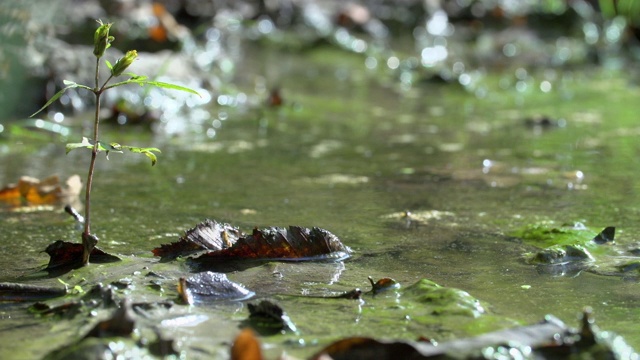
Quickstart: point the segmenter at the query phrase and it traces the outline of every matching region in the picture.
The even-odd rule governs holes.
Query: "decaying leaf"
[[[73,175],[67,179],[65,183],[61,184],[59,177],[54,175],[41,180],[32,177],[24,176],[19,179],[18,183],[14,184],[9,184],[0,190],[0,200],[13,207],[41,205],[49,205],[58,204],[62,202],[73,202],[78,196],[82,188],[82,184],[79,175]]]
[[[231,360],[262,360],[263,358],[259,342],[254,332],[249,328],[245,328],[237,335],[231,348]]]
[[[79,243],[72,243],[59,240],[47,246],[45,252],[50,256],[50,260],[45,270],[51,272],[61,271],[74,269],[82,266],[82,256],[84,249],[83,245]],[[106,263],[120,261],[118,257],[109,254],[95,247],[90,254],[90,262],[97,263]]]
[[[208,271],[196,274],[188,278],[180,278],[179,281],[178,291],[183,301],[188,304],[192,304],[202,302],[220,300],[244,300],[252,297],[255,293],[246,289],[241,285],[230,281],[225,274]]]
[[[289,317],[280,306],[272,302],[264,300],[257,304],[257,305],[249,303],[248,305],[248,309],[250,313],[247,323],[250,326],[259,333],[265,335],[280,333],[288,331],[297,332],[297,329]]]
[[[177,242],[169,244],[165,244],[160,247],[153,250],[153,254],[164,259],[170,259],[195,253],[199,251],[208,250],[218,250],[230,247],[243,235],[239,229],[228,224],[206,219],[205,221],[188,230],[182,238]]]
[[[325,230],[318,228],[306,228],[291,226],[287,229],[274,227],[263,229],[254,229],[253,234],[242,237],[230,248],[205,253],[197,259],[202,260],[267,259],[285,260],[307,260],[326,257],[342,259],[348,256],[350,249],[342,244],[336,236]]]
[[[153,250],[154,255],[169,258],[201,251],[207,251],[196,260],[203,261],[211,261],[261,259],[284,260],[307,260],[321,258],[329,258],[342,259],[348,257],[352,251],[334,235],[326,230],[318,228],[306,228],[295,226],[287,228],[272,227],[264,229],[254,229],[252,234],[244,235],[237,228],[210,220],[206,221],[187,231],[183,237],[177,242],[162,246]]]

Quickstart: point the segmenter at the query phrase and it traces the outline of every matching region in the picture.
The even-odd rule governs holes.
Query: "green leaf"
[[[169,83],[154,81],[145,80],[149,77],[145,76],[136,76],[131,76],[131,78],[121,82],[115,83],[105,88],[107,89],[119,86],[133,83],[138,84],[141,86],[148,85],[154,86],[167,89],[182,91],[186,92],[201,96],[196,90],[189,88]]]
[[[66,144],[66,154],[67,154],[71,151],[80,148],[88,148],[93,149],[94,145],[88,138],[84,137],[83,137],[81,143],[70,143]]]
[[[110,70],[114,67],[113,66],[109,61],[105,59],[105,63],[109,70]]]
[[[151,160],[152,166],[157,163],[157,156],[153,153],[156,152],[161,153],[160,149],[152,147],[147,148],[122,145],[118,143],[112,142],[105,146],[103,142],[98,142],[98,152],[105,152],[108,160],[109,153],[112,152],[122,153],[125,148],[132,152],[142,154],[146,156]],[[81,148],[93,149],[95,142],[91,139],[83,137],[81,143],[72,143],[66,144],[66,153],[68,154],[70,151]]]
[[[182,91],[194,94],[200,97],[202,96],[195,90],[190,88],[189,88],[169,83],[154,81],[138,81],[141,83],[158,87],[163,88],[175,90]]]
[[[124,149],[129,149],[131,152],[143,154],[149,158],[151,160],[152,166],[156,164],[157,162],[157,156],[153,153],[156,152],[160,153],[161,151],[157,148],[145,148],[128,146],[122,145],[121,148]]]
[[[41,108],[31,115],[28,117],[32,117],[34,116],[46,108],[63,95],[65,91],[69,89],[78,87],[79,85],[75,83],[71,82],[70,83],[72,84],[67,85],[67,82],[65,80],[65,86],[66,84],[67,86],[52,96]]]
[[[140,84],[140,79],[145,79],[148,77],[144,76],[138,76],[136,75],[127,80],[116,83],[113,84],[106,87],[105,89],[109,89],[115,87],[124,85],[129,84],[138,84],[141,86],[144,84]]]
[[[83,148],[93,149],[95,144],[94,140],[83,137],[81,143],[72,143],[66,144],[66,152],[67,154],[71,151],[76,149]],[[118,149],[111,146],[107,148],[100,142],[98,142],[98,149],[97,147],[98,152],[107,152],[107,156],[109,151],[122,152]]]

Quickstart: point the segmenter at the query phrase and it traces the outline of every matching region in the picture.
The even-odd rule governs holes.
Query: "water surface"
[[[409,87],[400,85],[385,69],[368,70],[360,57],[322,48],[300,55],[266,49],[246,49],[247,59],[236,79],[237,91],[246,95],[254,105],[233,107],[211,103],[209,120],[196,132],[170,137],[150,135],[138,129],[104,127],[107,136],[128,144],[160,147],[163,151],[155,168],[144,157],[112,154],[109,161],[100,158],[94,193],[94,229],[105,251],[152,260],[150,249],[174,240],[205,217],[231,223],[249,232],[253,227],[298,225],[327,228],[354,250],[354,257],[342,263],[272,263],[228,275],[264,297],[275,298],[301,330],[300,341],[277,337],[263,340],[294,355],[307,356],[330,340],[352,335],[413,339],[421,335],[444,340],[463,334],[429,328],[398,317],[397,321],[386,321],[376,313],[376,301],[331,303],[285,295],[318,294],[368,287],[368,278],[393,277],[405,287],[424,277],[447,287],[461,288],[490,305],[490,312],[523,323],[538,321],[551,312],[573,326],[583,306],[593,306],[599,327],[621,333],[636,349],[640,344],[634,321],[639,315],[638,281],[584,272],[567,276],[541,273],[523,260],[528,247],[506,236],[511,230],[546,219],[558,224],[580,222],[592,227],[617,226],[619,244],[635,243],[638,235],[638,157],[636,108],[639,91],[620,73],[589,69],[556,73],[549,92],[540,91],[540,84],[549,74],[532,72],[527,90],[516,91],[511,69],[500,74],[485,74],[474,89],[417,80]],[[3,228],[0,279],[8,282],[34,272],[49,260],[42,250],[55,239],[79,241],[79,231],[68,215],[59,209],[30,212],[1,211]],[[36,176],[84,174],[88,155],[78,151],[65,156],[61,141],[45,138],[6,139],[1,143],[2,183],[14,182],[22,175]],[[205,317],[201,324],[170,331],[194,357],[223,351],[247,313],[242,304],[211,305],[190,310]],[[14,319],[2,327],[3,339],[21,339],[26,331],[46,334],[57,327],[65,328],[57,342],[80,332],[23,314],[21,306],[1,305],[1,317]],[[264,108],[262,84],[281,87],[285,107]],[[406,211],[417,214],[433,210],[451,214],[422,222],[388,215]],[[4,340],[0,353],[11,354],[27,344]],[[554,126],[530,126],[526,120],[549,116]],[[44,342],[31,351],[39,356],[56,347]],[[68,121],[79,138],[78,119]],[[175,271],[189,271],[178,261]]]

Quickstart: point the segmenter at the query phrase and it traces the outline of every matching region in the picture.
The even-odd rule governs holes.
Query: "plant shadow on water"
[[[421,336],[443,341],[538,321],[550,312],[572,325],[584,305],[593,307],[600,327],[620,333],[637,349],[638,275],[633,252],[627,254],[629,271],[540,271],[526,256],[540,248],[513,234],[532,224],[544,223],[555,229],[578,221],[594,227],[617,226],[615,249],[638,249],[637,196],[635,181],[638,175],[635,140],[631,135],[635,119],[629,108],[604,106],[607,101],[632,105],[640,92],[628,88],[622,73],[588,73],[589,78],[563,84],[574,100],[568,101],[556,94],[515,94],[496,85],[481,99],[454,87],[443,85],[416,86],[405,91],[380,83],[350,55],[338,65],[326,63],[336,52],[324,48],[305,56],[250,46],[236,85],[248,94],[255,92],[254,79],[286,63],[291,69],[280,81],[284,98],[297,105],[274,109],[239,109],[217,106],[210,108],[211,115],[226,119],[213,138],[200,134],[163,140],[169,144],[158,168],[142,168],[137,160],[111,157],[112,166],[97,169],[108,176],[96,178],[94,219],[103,250],[123,256],[122,263],[87,267],[56,275],[78,295],[98,283],[110,284],[117,295],[135,303],[144,331],[157,331],[159,338],[172,338],[191,359],[228,355],[228,344],[248,315],[246,303],[266,299],[277,301],[297,325],[297,332],[262,338],[272,359],[284,348],[290,354],[305,358],[333,340],[355,335],[379,338],[413,340]],[[293,224],[328,229],[354,250],[351,259],[331,262],[256,262],[225,270],[228,277],[256,294],[255,299],[140,309],[139,303],[179,302],[178,279],[209,268],[181,259],[161,263],[150,250],[174,241],[206,217],[229,222],[245,229]],[[51,279],[38,278],[32,262],[46,264],[45,247],[55,239],[77,238],[77,226],[62,210],[3,211],[4,250],[0,257],[1,281],[27,280],[38,285],[51,286]],[[38,358],[91,331],[96,317],[104,318],[112,308],[94,308],[86,318],[74,317],[53,324],[25,314],[25,304],[2,303],[2,357]],[[37,145],[0,155],[9,168],[2,179],[22,173],[43,177],[51,173],[72,174],[81,158],[71,153],[64,161],[54,159],[60,150],[36,152]],[[364,291],[363,301],[321,298],[358,288],[369,289],[369,278],[393,278],[403,286],[375,296]],[[416,288],[437,288],[437,283],[446,288],[438,296],[464,300],[460,309],[439,308]],[[526,120],[548,110],[567,119],[563,127],[541,128]],[[594,264],[601,269],[616,254],[605,254]],[[148,146],[153,139],[147,134],[136,134],[136,141]],[[487,75],[487,84],[500,83],[500,75]],[[352,72],[347,81],[334,74]],[[598,90],[605,78],[609,91]],[[105,129],[107,135],[119,133],[118,129]],[[594,116],[608,121],[589,122]]]

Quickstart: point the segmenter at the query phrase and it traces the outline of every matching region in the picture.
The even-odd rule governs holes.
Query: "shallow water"
[[[376,314],[376,301],[332,303],[284,295],[319,294],[355,288],[369,289],[367,278],[393,277],[405,287],[424,277],[444,286],[462,289],[490,305],[491,313],[523,323],[536,322],[550,312],[573,326],[583,306],[593,306],[599,327],[620,333],[637,349],[640,343],[634,320],[639,316],[638,280],[584,273],[571,276],[544,275],[521,257],[529,248],[505,235],[517,227],[547,219],[559,224],[581,222],[593,227],[616,226],[620,244],[632,244],[638,239],[638,161],[636,101],[640,92],[623,74],[589,69],[555,74],[550,93],[539,91],[539,83],[550,75],[532,72],[528,91],[515,91],[512,71],[484,76],[473,92],[454,84],[417,82],[405,89],[385,69],[366,70],[360,57],[327,49],[314,50],[302,56],[273,50],[246,49],[247,59],[236,80],[236,87],[251,99],[262,98],[261,83],[281,87],[286,105],[280,108],[211,106],[209,123],[222,119],[214,137],[207,136],[208,125],[202,125],[202,132],[168,138],[158,135],[153,139],[139,130],[105,128],[107,137],[131,144],[157,146],[163,150],[156,167],[150,167],[147,158],[112,154],[108,162],[101,158],[95,183],[93,226],[105,251],[151,260],[151,248],[176,240],[183,232],[205,218],[228,222],[248,231],[255,226],[316,226],[328,229],[354,250],[354,256],[343,263],[273,263],[228,275],[261,295],[276,299],[302,331],[296,343],[289,337],[264,339],[275,355],[282,349],[294,355],[307,356],[329,340],[351,335],[414,339],[419,335],[445,340],[462,333],[445,329],[438,331],[398,317],[397,322]],[[69,217],[59,211],[0,212],[3,226],[0,280],[9,281],[33,272],[48,261],[42,250],[55,239],[79,241],[79,232]],[[15,182],[20,175],[36,176],[85,174],[86,154],[77,151],[66,156],[55,138],[45,141],[27,138],[2,142],[0,183]],[[213,305],[188,310],[204,316],[198,325],[168,330],[193,357],[219,352],[230,341],[247,313],[242,304]],[[50,322],[40,323],[14,306],[2,305],[1,317],[15,319],[0,330],[19,339],[23,331],[47,334],[47,329],[65,326]],[[452,214],[421,222],[388,215],[405,211],[415,214],[434,210]],[[548,116],[560,123],[545,129],[526,125],[526,118]],[[25,343],[3,341],[1,354],[10,354]],[[32,354],[42,354],[54,348],[51,343],[39,345]]]

